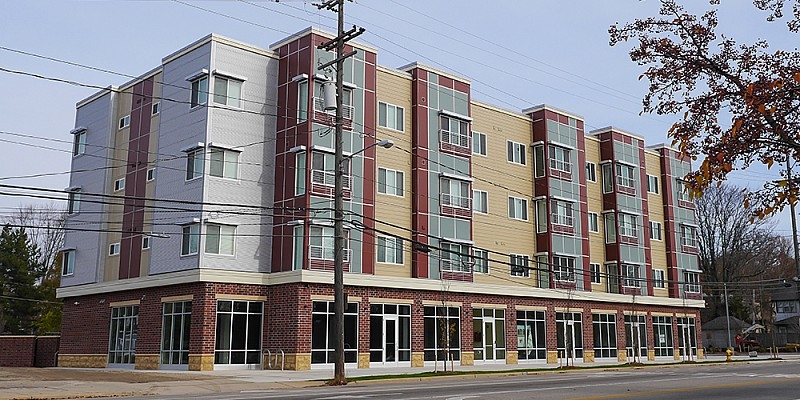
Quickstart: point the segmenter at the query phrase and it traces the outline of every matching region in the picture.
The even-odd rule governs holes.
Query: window
[[[215,148],[210,148],[209,160],[210,168],[209,175],[211,176],[232,179],[237,179],[238,175],[238,164],[239,152],[225,149]]]
[[[590,272],[591,282],[594,283],[601,283],[601,265],[597,263],[591,263],[590,266]]]
[[[80,206],[81,193],[77,191],[70,191],[68,194],[68,206],[67,208],[68,214],[76,214],[79,212]]]
[[[129,305],[131,306],[115,307],[111,308],[111,316],[108,360],[108,364],[135,364],[136,343],[138,326],[138,305]]]
[[[379,263],[399,264],[403,264],[403,240],[400,238],[388,236],[378,236],[377,240],[378,250],[377,259]]]
[[[479,361],[506,360],[506,348],[507,344],[506,337],[505,309],[476,308],[474,307],[472,312],[473,316],[473,356],[475,361]]]
[[[205,252],[211,254],[230,255],[234,255],[234,242],[236,227],[230,225],[208,224],[206,229]]]
[[[551,219],[553,224],[572,227],[573,225],[573,214],[572,203],[560,200],[552,199],[551,202]]]
[[[473,258],[474,262],[473,271],[477,273],[489,274],[489,254],[487,250],[475,249],[473,251]]]
[[[183,301],[181,302],[167,302],[163,304],[162,325],[161,360],[161,364],[170,365],[187,365],[189,361],[189,342],[191,326],[191,315],[192,301]]]
[[[653,175],[647,175],[648,183],[648,187],[647,189],[649,193],[659,194],[659,190],[658,177]]]
[[[586,164],[587,180],[588,181],[592,182],[596,182],[596,164],[591,162],[587,162]]]
[[[404,194],[404,172],[383,168],[378,168],[378,193],[387,194],[402,197]]]
[[[472,131],[472,138],[473,154],[478,154],[483,156],[487,156],[487,138],[486,134],[478,132]]]
[[[674,353],[673,343],[672,318],[667,316],[652,316],[653,324],[653,332],[655,356],[668,356],[672,357]]]
[[[557,350],[568,359],[579,359],[583,358],[583,341],[582,314],[578,312],[556,312],[556,328]]]
[[[661,241],[662,239],[662,229],[661,231],[662,226],[660,222],[653,221],[649,221],[650,229],[650,239],[655,240]]]
[[[692,247],[696,247],[696,242],[695,229],[693,226],[685,225],[681,225],[681,242],[683,246]]]
[[[122,129],[128,127],[130,124],[130,115],[126,115],[119,120],[119,129]]]
[[[473,210],[480,213],[487,214],[488,212],[488,192],[480,190],[472,190],[473,202]]]
[[[617,180],[617,184],[622,187],[628,188],[635,189],[635,184],[634,167],[632,166],[620,163],[617,163],[616,166]]]
[[[204,75],[201,77],[192,81],[191,82],[191,94],[190,107],[193,108],[207,103],[208,95],[208,77]]]
[[[292,251],[293,263],[293,270],[299,270],[303,269],[304,261],[305,240],[304,233],[304,225],[295,225],[292,232],[293,238],[293,247]]]
[[[120,243],[111,243],[109,247],[109,251],[108,255],[111,256],[115,256],[120,254],[120,250],[121,246]]]
[[[442,271],[462,272],[469,273],[471,270],[470,246],[453,243],[443,242],[440,245],[441,252],[440,257]]]
[[[323,84],[326,81],[320,80],[315,80],[314,84],[315,88],[314,107],[315,111],[327,113],[335,116],[335,109],[331,110],[325,110],[323,93],[324,89]],[[352,101],[352,89],[345,87],[343,90],[343,95],[342,97],[343,101],[342,114],[344,119],[352,121],[354,109]],[[336,89],[335,85],[327,86],[326,87],[332,90]]]
[[[469,149],[470,145],[470,136],[469,123],[463,120],[457,119],[444,115],[440,115],[440,126],[441,142],[444,143]]]
[[[333,154],[324,153],[322,152],[312,152],[312,173],[311,180],[313,184],[325,185],[333,187],[335,184],[335,158]],[[346,190],[350,188],[350,179],[349,175],[350,167],[350,159],[346,157],[342,159],[342,168],[344,172],[343,186]]]
[[[149,181],[153,181],[155,178],[156,174],[156,170],[154,168],[152,169],[148,169],[146,174],[146,180]]]
[[[678,341],[678,347],[680,356],[686,356],[687,353],[696,356],[697,354],[697,344],[696,325],[695,318],[677,317]]]
[[[528,219],[527,211],[527,200],[522,198],[510,197],[509,196],[508,201],[509,206],[508,211],[509,218],[525,221],[529,220]]]
[[[616,229],[615,216],[613,212],[609,212],[604,214],[604,221],[605,239],[606,243],[616,243]]]
[[[114,191],[119,191],[124,189],[125,187],[125,178],[121,178],[114,181]]]
[[[160,111],[160,102],[153,102],[152,105],[151,115],[157,115]]]
[[[86,143],[86,130],[84,129],[74,134],[73,151],[73,156],[81,155],[85,153]]]
[[[695,272],[684,271],[685,292],[689,293],[700,293],[699,274]]]
[[[263,303],[259,301],[244,301],[218,300],[216,316],[216,335],[214,364],[248,364],[253,365],[262,363],[261,349],[263,318]]]
[[[546,359],[546,354],[547,350],[546,343],[546,334],[545,311],[525,311],[517,310],[518,360],[532,360],[537,359],[542,360]]]
[[[546,199],[543,198],[535,200],[535,215],[536,219],[537,233],[542,233],[547,232],[548,225],[547,214],[547,208]]]
[[[311,226],[309,233],[309,252],[310,258],[320,260],[334,260],[335,253],[334,250],[334,228],[327,226]],[[350,253],[348,235],[348,231],[345,229],[344,252],[344,262],[350,262]]]
[[[471,209],[470,186],[469,182],[456,179],[446,178],[441,178],[440,185],[441,183],[441,204],[444,206],[448,206],[466,209]]]
[[[539,144],[534,146],[533,150],[534,152],[534,173],[536,178],[543,177],[545,176],[545,168],[546,162],[545,157],[544,146],[543,144]]]
[[[311,351],[311,364],[329,364],[334,362],[335,340],[336,336],[332,333],[335,319],[334,301],[312,301]],[[346,363],[356,363],[358,359],[358,303],[346,303],[344,313],[344,358]]]
[[[626,343],[627,355],[632,358],[633,362],[639,362],[643,357],[647,357],[648,351],[647,340],[646,317],[643,315],[625,315],[624,319],[626,332]]]
[[[595,358],[617,358],[616,314],[592,314],[593,326],[594,348]]]
[[[554,170],[565,172],[571,172],[570,150],[569,149],[554,145],[550,144],[549,147],[549,153],[550,168]]]
[[[510,162],[523,165],[526,165],[526,148],[524,144],[519,143],[511,141],[507,141],[507,160]]]
[[[306,78],[305,80],[298,82],[298,105],[297,109],[298,111],[297,116],[298,122],[305,122],[308,118],[308,98],[309,94],[308,81]]]
[[[204,154],[203,149],[197,149],[187,153],[187,164],[186,179],[187,181],[201,177],[203,173],[203,168]]]
[[[214,76],[214,92],[213,99],[214,103],[221,104],[233,107],[241,107],[241,99],[242,81],[219,76]]]
[[[595,233],[599,232],[598,214],[594,212],[589,212],[588,215],[588,228],[590,232],[595,232]]]
[[[603,193],[609,193],[613,192],[614,188],[614,184],[612,172],[612,163],[606,163],[601,165],[601,169],[603,181]]]
[[[401,107],[387,103],[379,102],[378,117],[379,121],[378,122],[380,127],[382,127],[400,131],[404,131],[404,109]]]
[[[664,270],[660,270],[654,269],[653,272],[653,284],[654,288],[664,288],[666,287],[665,282],[665,272]]]
[[[182,238],[181,255],[184,256],[188,255],[197,254],[199,249],[200,233],[200,225],[196,223],[194,224],[187,225],[182,228]]]
[[[529,277],[530,272],[529,265],[529,257],[526,255],[510,254],[510,275],[518,277]]]
[[[637,216],[629,214],[623,213],[619,213],[619,233],[621,236],[634,237],[634,238],[638,237]]]
[[[369,336],[370,342],[370,363],[377,363],[385,365],[394,365],[398,362],[406,362],[406,365],[410,365],[411,357],[411,305],[405,304],[382,304],[370,303],[370,312]]]
[[[62,258],[61,262],[62,272],[62,276],[68,276],[74,274],[75,260],[75,250],[67,250],[62,252]]]
[[[774,304],[775,311],[778,313],[795,313],[797,308],[796,307],[797,301],[775,301]]]
[[[424,313],[423,337],[424,343],[424,361],[439,361],[448,360],[459,361],[461,352],[460,347],[461,341],[459,311],[459,307],[428,306],[424,306]],[[445,353],[449,350],[449,354]]]
[[[142,248],[143,250],[150,249],[151,245],[151,237],[147,236],[143,236],[142,239]]]
[[[622,280],[622,284],[624,287],[639,288],[640,286],[640,268],[638,265],[630,264],[622,264],[620,270],[621,268]]]
[[[686,184],[683,180],[677,178],[676,182],[677,198],[679,202],[691,202],[691,201]]]
[[[575,258],[571,257],[553,256],[553,263],[552,267],[554,278],[554,280],[558,281],[567,282],[575,282]]]

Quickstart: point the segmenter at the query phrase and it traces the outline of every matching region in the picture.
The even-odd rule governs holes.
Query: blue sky
[[[378,64],[395,68],[415,61],[463,76],[472,81],[473,99],[514,111],[544,103],[584,116],[588,131],[611,125],[644,137],[648,145],[667,142],[666,131],[675,119],[669,116],[638,115],[647,83],[638,79],[643,69],[631,62],[626,53],[631,45],[608,46],[608,25],[657,14],[658,2],[650,0],[578,1],[443,1],[359,0],[346,4],[346,27],[356,23],[368,31],[356,40],[378,48]],[[136,76],[158,66],[162,57],[212,32],[263,48],[309,26],[334,32],[335,14],[318,10],[311,3],[291,0],[203,1],[90,1],[0,0],[0,46]],[[68,186],[70,131],[74,126],[75,103],[95,92],[95,90],[0,71],[0,183],[62,189]],[[776,48],[793,49],[798,36],[789,34],[782,23],[764,23],[765,15],[754,9],[749,1],[724,1],[720,13],[720,31],[744,42],[764,37]],[[0,49],[0,67],[99,86],[120,85],[130,78],[64,64]],[[777,176],[777,171],[753,170],[734,174],[733,184],[757,188],[765,177]],[[20,205],[31,203],[32,199],[0,195],[0,218]],[[776,232],[789,235],[788,224],[781,222]],[[54,174],[35,178],[11,178],[33,174]],[[705,7],[707,3],[692,1],[693,7]],[[61,151],[33,147],[29,145],[50,147]]]

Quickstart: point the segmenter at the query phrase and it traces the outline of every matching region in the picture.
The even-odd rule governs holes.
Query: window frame
[[[73,190],[68,192],[67,215],[77,215],[80,211],[81,194],[80,190]]]
[[[508,217],[511,219],[521,221],[528,221],[528,203],[527,199],[512,196],[508,196]],[[519,219],[516,215],[516,211],[518,204],[520,207],[520,209],[523,215]]]
[[[152,239],[151,237],[147,235],[143,235],[142,238],[142,250],[149,250],[151,247],[152,243]]]
[[[598,213],[594,212],[588,212],[587,225],[588,231],[592,233],[599,233],[599,217]]]
[[[548,146],[548,165],[551,170],[567,173],[572,173],[571,154],[571,149],[551,143]]]
[[[439,113],[439,139],[441,144],[447,144],[468,150],[470,154],[472,151],[471,138],[470,121],[462,119],[447,114]],[[452,130],[453,125],[453,121],[457,121],[458,131]],[[447,120],[447,129],[444,128],[444,121]],[[456,136],[457,140],[455,141],[452,140],[453,136]],[[463,140],[467,143],[462,143]]]
[[[486,134],[481,132],[476,131],[472,131],[472,154],[474,154],[486,157],[488,156],[488,138]]]
[[[464,180],[449,176],[441,176],[439,181],[440,185],[440,197],[441,205],[456,208],[468,210],[472,210],[472,197],[471,182],[467,180]],[[454,189],[457,193],[453,193]]]
[[[114,182],[113,191],[116,192],[120,191],[125,189],[126,182],[125,181],[125,177],[121,177],[123,178],[116,179]]]
[[[631,238],[638,238],[639,231],[638,226],[638,216],[636,215],[622,212],[618,213],[619,217],[619,225],[617,230],[619,235]]]
[[[377,178],[378,193],[398,197],[404,197],[405,190],[404,189],[404,172],[397,170],[380,167],[378,169],[378,180]],[[390,173],[394,178],[394,186],[389,185],[389,177]]]
[[[208,104],[209,90],[209,77],[207,73],[205,73],[190,80],[190,110]]]
[[[211,254],[219,256],[235,256],[237,226],[228,224],[208,223],[205,226],[205,242],[203,248],[203,252],[206,254]],[[230,253],[223,253],[223,239],[229,242]],[[212,247],[210,252],[209,246],[213,246],[216,241],[216,250]],[[215,229],[219,230],[216,233],[211,231]],[[224,228],[226,231],[222,232]]]
[[[596,168],[597,170],[596,163],[587,161],[586,164],[586,170],[587,174],[586,175],[587,179],[585,179],[589,182],[597,182]]]
[[[511,277],[524,278],[530,278],[530,256],[524,254],[510,253],[509,256],[509,273]],[[518,263],[519,260],[523,263]]]
[[[121,251],[121,243],[119,242],[114,242],[116,243],[111,243],[109,246],[108,256],[119,256]]]
[[[240,165],[239,159],[241,155],[240,151],[214,146],[209,146],[208,150],[209,166],[209,176],[225,179],[234,180],[240,179],[239,173]],[[221,160],[214,157],[218,154],[222,155]],[[221,168],[220,172],[215,174],[215,168]],[[229,175],[231,167],[233,170],[233,176],[225,176]],[[233,161],[228,160],[228,156],[234,157]]]
[[[576,259],[575,257],[560,255],[553,255],[551,268],[554,281],[570,283],[576,283],[575,271]]]
[[[186,168],[185,181],[191,181],[197,179],[202,178],[204,174],[205,162],[205,148],[199,147],[200,148],[193,149],[186,152],[187,165]]]
[[[118,127],[118,131],[129,127],[130,125],[130,118],[131,120],[130,114],[126,115],[119,119]]]
[[[69,249],[62,251],[61,270],[61,276],[74,276],[75,265],[76,249]]]
[[[146,175],[146,181],[149,182],[154,181],[156,176],[156,170],[155,168],[151,168],[147,170]]]
[[[159,114],[160,112],[160,102],[153,102],[151,108],[151,116],[154,116]]]
[[[242,96],[244,85],[244,80],[214,73],[214,85],[212,97],[212,101],[213,103],[229,107],[240,109],[242,108]],[[238,83],[238,96],[231,96],[231,83]],[[219,81],[225,81],[225,93],[221,94],[217,92]],[[217,101],[220,99],[224,99],[224,101]]]
[[[690,225],[682,224],[680,226],[681,244],[682,246],[696,248],[697,244],[696,227]]]
[[[441,241],[439,245],[441,254],[440,255],[440,270],[456,273],[466,273],[468,274],[472,272],[471,260],[472,256],[471,246],[467,244],[445,241]],[[452,265],[457,265],[457,268],[453,268]]]
[[[635,190],[636,182],[635,171],[635,167],[621,162],[615,162],[615,174],[616,182],[619,187]]]
[[[76,157],[86,153],[86,148],[87,130],[83,129],[73,135],[74,136],[73,147],[73,157]]]
[[[552,224],[564,227],[574,227],[574,214],[573,203],[568,201],[554,198],[551,198],[550,204],[551,208],[550,210],[551,214],[550,216]]]
[[[394,236],[384,235],[378,235],[376,239],[377,252],[377,262],[379,263],[395,265],[404,265],[404,250],[403,239]],[[380,244],[382,240],[384,244]],[[392,257],[388,257],[391,253]]]
[[[404,132],[405,112],[404,107],[399,106],[389,103],[378,101],[378,127],[384,128],[399,132]],[[393,109],[394,121],[394,126],[390,126],[389,121],[389,111],[391,107]],[[381,122],[381,114],[383,110],[383,125]],[[397,126],[399,121],[399,129]],[[397,114],[399,109],[399,115]]]
[[[650,193],[655,194],[659,194],[659,177],[655,175],[647,174],[648,185],[647,186],[647,192]]]
[[[651,240],[662,241],[663,241],[662,229],[662,225],[661,222],[649,220],[650,235],[649,236]],[[655,234],[657,231],[657,235]]]
[[[489,261],[489,252],[488,250],[473,248],[473,272],[477,273],[486,274],[490,274]],[[484,260],[485,264],[480,265],[480,271],[478,267],[479,265],[479,260]]]
[[[684,271],[683,276],[684,274],[684,289],[685,293],[699,294],[701,292],[700,277],[698,272],[690,271]]]
[[[599,263],[590,263],[590,279],[592,284],[601,284],[602,282],[601,264]]]
[[[488,192],[483,190],[476,189],[472,189],[472,208],[474,212],[482,214],[488,214]]]
[[[526,148],[527,146],[522,143],[516,142],[511,140],[507,140],[507,162],[514,164],[523,166],[527,165],[527,159]]]
[[[201,227],[199,222],[188,224],[182,226],[181,244],[180,253],[181,257],[198,255],[200,251],[200,239]]]
[[[666,288],[666,271],[659,269],[653,269],[653,287],[657,289],[662,289]]]

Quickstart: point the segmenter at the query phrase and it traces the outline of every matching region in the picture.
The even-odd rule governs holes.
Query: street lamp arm
[[[362,149],[351,154],[345,156],[345,158],[347,158],[351,159],[355,156],[366,151],[371,148],[378,146],[385,148],[391,148],[394,144],[393,140],[389,140],[385,139],[386,140],[381,140],[370,145]]]

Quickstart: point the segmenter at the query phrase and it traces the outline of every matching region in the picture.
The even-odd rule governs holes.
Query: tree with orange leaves
[[[643,99],[643,112],[665,115],[678,115],[680,119],[670,128],[668,135],[679,150],[700,164],[685,178],[687,189],[696,198],[709,186],[724,181],[730,172],[737,169],[746,169],[754,163],[782,169],[783,180],[765,182],[762,189],[745,193],[745,205],[752,210],[752,218],[761,218],[774,214],[800,198],[800,183],[785,166],[800,162],[800,52],[796,50],[770,49],[767,41],[759,40],[751,44],[738,43],[732,38],[717,33],[719,0],[708,1],[711,9],[700,15],[689,13],[674,0],[661,0],[660,16],[634,20],[624,25],[614,24],[609,29],[610,45],[639,40],[629,53],[632,60],[648,69],[640,76],[649,79],[649,91]],[[754,7],[768,12],[767,22],[784,18],[784,10],[791,8],[792,17],[786,22],[790,32],[797,33],[800,28],[800,0],[754,0]]]

